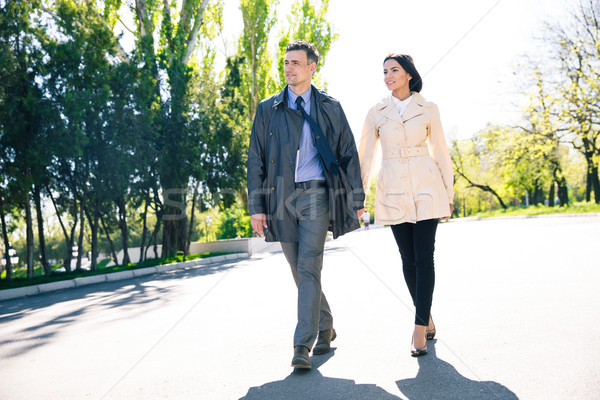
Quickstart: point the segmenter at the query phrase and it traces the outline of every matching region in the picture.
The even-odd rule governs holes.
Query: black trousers
[[[434,250],[435,236],[439,219],[420,220],[416,224],[410,223],[404,223],[391,226],[402,260],[404,278],[416,309],[415,324],[427,326],[429,321],[435,280],[434,263]]]

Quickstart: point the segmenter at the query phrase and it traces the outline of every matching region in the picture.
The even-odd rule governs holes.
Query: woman
[[[440,120],[438,107],[419,94],[422,87],[422,81],[410,55],[391,54],[385,58],[383,65],[384,81],[392,94],[370,109],[365,122],[359,149],[362,179],[365,191],[367,193],[379,141],[382,148],[382,160],[378,177],[375,205],[375,224],[390,225],[401,255],[404,277],[416,309],[415,324],[412,340],[411,355],[417,357],[427,354],[426,339],[433,339],[436,332],[430,312],[434,285],[434,246],[436,229],[439,219],[448,219],[453,211],[453,170]]]

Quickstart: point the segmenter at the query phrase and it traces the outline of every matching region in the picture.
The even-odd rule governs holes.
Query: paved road
[[[289,365],[292,354],[292,335],[295,323],[295,286],[281,252],[259,254],[251,259],[102,284],[0,303],[0,399],[400,399],[597,399],[600,391],[600,260],[600,216],[492,220],[446,223],[439,226],[436,259],[437,276],[433,312],[439,337],[429,345],[430,355],[416,360],[409,355],[413,311],[402,277],[399,257],[389,228],[353,233],[335,241],[328,241],[323,279],[339,336],[331,354],[312,357],[313,371],[293,372]]]

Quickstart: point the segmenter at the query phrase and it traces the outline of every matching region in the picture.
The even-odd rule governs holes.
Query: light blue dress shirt
[[[302,182],[312,180],[325,180],[325,177],[319,154],[314,144],[309,123],[304,119],[301,138],[297,155],[296,168],[296,173],[295,182]],[[307,91],[300,95],[303,99],[303,108],[310,116],[311,96],[311,87]],[[298,97],[288,86],[288,107],[292,109],[297,110],[296,100]]]

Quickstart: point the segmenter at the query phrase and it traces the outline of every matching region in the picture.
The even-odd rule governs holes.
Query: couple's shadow
[[[317,369],[330,359],[335,354],[335,347],[331,352],[325,355],[311,357],[312,370],[295,370],[283,380],[267,383],[259,387],[252,387],[241,400],[297,399],[302,400],[316,399],[322,400],[372,399],[376,400],[401,399],[374,384],[356,384],[354,380],[324,377]],[[480,382],[471,380],[463,376],[450,364],[436,357],[435,345],[437,340],[428,342],[429,355],[418,358],[419,370],[415,378],[405,379],[396,382],[400,392],[409,400],[432,399],[490,399],[513,400],[518,398],[512,391],[497,382],[487,381]]]
[[[418,358],[419,370],[415,378],[405,379],[396,381],[397,386],[405,397],[411,400],[419,400],[440,399],[447,400],[460,399],[485,400],[489,399],[508,400],[514,400],[519,398],[506,387],[496,382],[490,381],[475,381],[462,376],[451,364],[438,358],[436,354],[436,347],[437,339],[428,342],[428,355]]]
[[[311,356],[312,369],[308,370],[295,369],[288,377],[281,381],[271,382],[258,387],[249,388],[247,395],[240,399],[247,400],[266,400],[271,399],[304,400],[317,399],[322,400],[373,399],[400,399],[374,384],[357,384],[352,380],[325,377],[317,370],[335,354],[335,347],[326,355]]]

